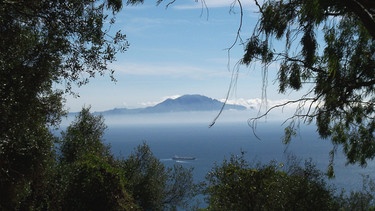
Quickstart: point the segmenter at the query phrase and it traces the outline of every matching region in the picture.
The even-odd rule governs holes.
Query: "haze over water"
[[[261,140],[257,139],[247,122],[250,113],[256,111],[226,111],[212,128],[207,127],[218,112],[186,112],[170,113],[105,116],[105,122],[108,126],[104,138],[106,143],[111,144],[113,153],[117,156],[127,157],[133,151],[135,147],[145,142],[149,145],[155,156],[168,166],[172,166],[176,162],[171,159],[173,155],[184,156],[195,156],[197,160],[180,162],[181,165],[194,168],[194,176],[197,181],[202,181],[207,173],[211,170],[215,163],[220,164],[224,158],[229,158],[232,154],[237,155],[244,151],[247,160],[255,163],[260,162],[265,164],[272,160],[276,160],[279,164],[285,164],[288,154],[292,154],[301,159],[303,165],[304,160],[311,158],[320,170],[325,172],[328,166],[329,152],[332,148],[330,141],[319,139],[314,126],[301,126],[299,132],[290,145],[286,146],[281,142],[284,126],[280,120],[260,120],[257,125],[256,134]],[[336,186],[339,191],[342,187],[348,190],[359,190],[363,184],[361,174],[375,175],[374,162],[369,162],[367,169],[351,165],[345,166],[346,159],[339,148],[335,160],[335,179],[328,181]]]

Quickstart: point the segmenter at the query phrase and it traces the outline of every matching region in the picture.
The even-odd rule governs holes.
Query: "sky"
[[[199,94],[220,100],[226,97],[234,71],[239,67],[239,75],[230,95],[229,102],[249,105],[254,101],[258,102],[262,95],[262,82],[261,67],[256,65],[249,67],[236,65],[243,54],[243,46],[237,43],[231,51],[229,57],[227,50],[235,40],[240,21],[240,11],[238,5],[231,8],[232,0],[206,0],[208,10],[198,1],[190,0],[178,1],[166,8],[166,2],[156,7],[156,0],[135,6],[124,6],[123,10],[116,15],[116,23],[112,30],[120,30],[125,34],[130,45],[126,52],[117,54],[117,60],[109,66],[115,70],[116,82],[112,82],[108,76],[100,77],[91,80],[89,84],[75,89],[80,97],[67,96],[66,107],[71,112],[78,111],[84,106],[91,106],[92,111],[102,111],[117,108],[136,108],[154,105],[170,97],[174,98],[186,94]],[[249,3],[243,5],[244,11],[244,18],[241,35],[244,40],[250,36],[259,15],[255,12],[255,6],[249,1],[245,1]],[[272,101],[278,101],[291,97],[277,94],[277,86],[272,81],[277,78],[271,66],[267,92],[267,98]]]

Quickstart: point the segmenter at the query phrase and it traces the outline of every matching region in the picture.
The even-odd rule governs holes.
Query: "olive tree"
[[[175,165],[173,168],[167,167],[158,159],[153,154],[149,146],[145,143],[144,143],[136,148],[127,159],[119,160],[120,167],[124,170],[127,181],[127,188],[133,196],[137,204],[145,210],[173,210],[178,207],[185,208],[192,204],[193,199],[197,185],[193,182],[192,171],[194,169],[189,169]]]
[[[285,104],[298,103],[298,107],[286,130],[286,142],[290,142],[290,137],[294,133],[296,123],[300,120],[316,124],[320,137],[324,139],[330,139],[335,146],[331,153],[332,162],[337,146],[342,146],[343,150],[347,157],[348,163],[357,163],[364,166],[367,160],[375,157],[375,149],[374,92],[375,80],[374,76],[375,60],[374,11],[375,5],[369,1],[361,0],[336,1],[310,0],[305,1],[299,0],[279,1],[273,0],[265,1],[261,4],[255,0],[260,15],[252,35],[246,42],[242,64],[250,65],[258,61],[264,65],[263,71],[267,71],[270,63],[279,63],[277,73],[280,93],[303,90],[305,93],[302,98],[290,101]],[[274,50],[273,40],[279,40],[285,43],[284,49]],[[331,164],[329,172],[333,173]]]
[[[255,126],[257,120],[268,115],[273,109],[291,104],[297,104],[296,112],[286,120],[290,123],[285,130],[285,142],[289,143],[295,132],[300,121],[315,124],[321,138],[331,140],[334,146],[331,152],[331,163],[329,167],[331,175],[333,175],[333,161],[336,150],[340,145],[346,155],[348,163],[357,163],[365,167],[367,160],[375,158],[375,138],[374,103],[375,77],[374,73],[375,65],[375,2],[367,0],[267,0],[263,1],[251,0],[259,16],[249,37],[243,38],[242,25],[249,24],[244,15],[249,9],[244,7],[244,0],[234,0],[227,5],[232,9],[237,6],[240,11],[239,27],[233,45],[229,47],[229,53],[237,43],[244,46],[244,53],[238,64],[249,66],[260,63],[263,77],[263,88],[267,86],[267,81],[276,80],[269,77],[268,70],[272,67],[276,67],[277,75],[276,82],[279,87],[278,91],[282,94],[300,91],[302,97],[269,108],[263,115],[250,119],[251,125]],[[156,3],[167,2],[167,6],[177,1],[166,1],[160,0]],[[203,6],[207,6],[204,0],[200,0]],[[262,96],[267,96],[264,88]],[[279,48],[281,42],[284,47]],[[211,126],[216,122],[216,117]]]
[[[45,168],[51,156],[54,140],[49,132],[50,126],[58,125],[60,118],[64,113],[63,104],[63,92],[73,93],[73,85],[82,85],[87,83],[90,77],[107,74],[112,77],[114,71],[108,68],[108,64],[114,61],[116,53],[125,51],[128,46],[125,35],[119,31],[110,31],[111,27],[115,22],[115,16],[122,8],[122,0],[69,0],[65,1],[15,0],[2,0],[0,4],[0,143],[0,209],[13,209],[20,200],[30,192],[28,187]],[[63,88],[59,91],[54,84],[61,84]],[[143,1],[129,1],[126,3],[131,4]]]
[[[104,123],[104,118],[100,115],[95,115],[91,113],[89,108],[83,108],[73,121],[62,134],[61,140],[59,144],[60,149],[58,158],[59,164],[57,168],[56,183],[55,185],[59,190],[54,209],[75,210],[135,210],[139,209],[132,196],[126,189],[128,182],[125,177],[124,171],[117,165],[113,156],[110,151],[110,147],[104,143],[103,135],[107,127]]]
[[[87,154],[73,163],[63,166],[61,183],[61,197],[57,207],[64,210],[141,210],[138,206],[130,193],[125,188],[127,181],[124,176],[124,172],[120,169],[108,162],[108,160],[95,154]]]
[[[285,167],[275,162],[271,162],[266,165],[259,164],[253,165],[246,161],[243,155],[237,156],[232,156],[229,160],[225,159],[222,164],[214,166],[212,170],[206,175],[207,183],[205,193],[206,193],[208,205],[207,210],[337,210],[339,204],[335,202],[334,191],[324,181],[323,173],[317,170],[315,166],[312,162],[307,160],[303,167],[298,163]]]
[[[103,144],[104,138],[103,139],[104,133],[107,127],[104,122],[104,118],[100,115],[96,116],[90,113],[90,108],[83,108],[80,113],[76,116],[74,121],[67,127],[66,131],[62,131],[62,140],[60,144],[60,158],[61,162],[66,163],[72,163],[78,160],[83,156],[88,155],[86,154],[96,155],[100,157],[111,157],[110,149],[109,145]]]

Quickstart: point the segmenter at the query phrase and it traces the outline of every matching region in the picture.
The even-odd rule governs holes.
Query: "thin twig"
[[[243,8],[240,0],[236,0],[232,3],[231,8],[235,7],[236,1],[239,5],[240,9],[240,22],[237,31],[235,39],[231,46],[227,49],[228,61],[227,67],[230,72],[230,52],[233,48],[238,42],[238,40],[241,40],[240,32],[242,27],[243,21]],[[231,81],[227,92],[225,100],[219,112],[209,126],[210,129],[216,122],[216,121],[220,116],[223,111],[228,100],[234,83],[237,81],[238,75],[239,70],[233,70],[232,73]]]
[[[238,40],[241,40],[241,36],[240,33],[242,28],[243,22],[243,8],[240,0],[237,0],[233,2],[231,8],[233,8],[235,6],[236,2],[239,4],[240,10],[240,18],[239,27],[238,25],[236,36],[234,41],[230,47],[228,48],[227,49],[228,62],[227,65],[228,70],[230,70],[230,52],[238,42]]]

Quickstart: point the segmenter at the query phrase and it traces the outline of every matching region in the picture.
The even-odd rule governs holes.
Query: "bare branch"
[[[370,10],[371,9],[375,9],[371,7],[370,3],[367,3],[366,5],[365,1],[355,0],[349,0],[351,1],[346,1],[348,5],[348,9],[358,16],[369,33],[372,37],[374,40],[375,38],[375,20],[373,15]]]
[[[166,8],[167,8],[175,2],[177,0],[174,0],[170,1],[168,4],[167,2]]]
[[[254,0],[254,1],[260,12],[260,13],[264,13],[263,12],[262,8],[257,0]]]
[[[240,0],[236,0],[232,3],[231,8],[232,9],[238,2],[240,9],[240,14],[239,27],[238,25],[236,36],[234,41],[230,47],[228,49],[227,47],[228,62],[227,67],[229,71],[230,69],[230,52],[233,48],[238,42],[238,40],[242,40],[241,37],[240,33],[242,28],[243,22],[243,8]]]
[[[243,22],[243,9],[242,4],[240,0],[236,0],[232,3],[231,8],[232,9],[238,2],[240,9],[240,20],[236,35],[235,39],[231,46],[227,49],[228,61],[227,67],[230,72],[230,52],[233,48],[238,42],[240,40],[242,40],[240,34]],[[210,129],[215,123],[220,116],[223,111],[228,100],[233,86],[236,82],[238,77],[239,70],[237,69],[236,69],[232,71],[232,75],[231,80],[226,96],[225,100],[219,112],[209,126]]]
[[[262,115],[252,118],[251,117],[248,121],[248,125],[252,128],[253,132],[257,139],[261,140],[260,139],[256,134],[255,129],[256,131],[256,121],[265,117],[272,111],[277,108],[285,107],[286,106],[290,104],[300,103],[293,116],[290,117],[281,124],[283,124],[287,122],[292,119],[299,118],[310,118],[315,117],[315,114],[311,115],[310,114],[311,109],[314,103],[315,103],[319,100],[320,96],[316,96],[318,97],[303,97],[299,99],[295,100],[290,100],[284,103],[279,104],[271,107],[272,108],[267,109]],[[306,102],[309,102],[307,101],[311,101],[310,106],[309,104],[308,111],[304,114],[299,114],[302,110]]]
[[[210,129],[214,124],[215,124],[217,120],[220,116],[223,111],[224,111],[225,105],[226,105],[230,95],[232,89],[236,83],[238,78],[239,70],[240,69],[235,69],[232,73],[231,79],[227,92],[224,103],[219,111],[219,112],[215,117],[209,126]],[[235,65],[237,68],[239,63],[236,64],[238,65]]]

